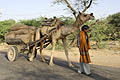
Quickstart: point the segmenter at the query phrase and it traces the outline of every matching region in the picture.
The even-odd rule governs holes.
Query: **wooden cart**
[[[46,48],[51,42],[51,40],[47,38],[51,37],[49,36],[57,29],[53,29],[53,30],[49,32],[49,33],[45,35],[41,38],[38,40],[32,42],[26,43],[22,40],[19,38],[13,38],[9,39],[11,38],[5,40],[5,41],[9,46],[10,44],[10,48],[8,50],[7,57],[10,62],[11,60],[11,62],[16,60],[18,56],[19,53],[23,53],[27,52],[28,56],[32,51],[33,46],[37,45],[41,42],[44,41],[44,46],[42,47]],[[37,49],[36,47],[35,54],[37,50]]]
[[[44,41],[44,47],[45,47],[51,43],[51,40],[47,38],[49,37],[50,39],[50,36],[53,32],[57,30],[57,27],[56,26],[60,25],[58,24],[63,24],[63,22],[62,22],[55,17],[53,18],[55,19],[46,19],[44,22],[43,20],[42,27],[40,28],[36,28],[32,26],[29,26],[21,24],[20,25],[18,24],[17,26],[13,26],[10,30],[10,32],[6,33],[5,40],[6,43],[11,46],[8,51],[7,56],[9,61],[13,61],[16,60],[17,57],[19,53],[23,53],[27,52],[29,56],[30,52],[31,53],[34,46],[39,44],[40,42]],[[34,38],[36,37],[36,33],[38,35],[40,35],[39,29],[40,29],[41,33],[43,33],[44,36],[40,37],[42,36],[38,36],[41,38],[35,39]],[[35,52],[35,54],[37,50],[36,48]]]

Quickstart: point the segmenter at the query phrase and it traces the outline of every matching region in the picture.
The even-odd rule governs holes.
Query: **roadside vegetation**
[[[91,33],[90,31],[91,36],[92,34],[91,41],[95,42],[96,47],[99,48],[105,48],[107,43],[107,42],[112,41],[119,41],[120,43],[120,12],[117,13],[112,15],[110,15],[106,18],[97,20],[90,21],[84,24],[86,24],[90,26]],[[13,25],[18,24],[25,24],[25,25],[38,27],[42,24],[41,23],[45,18],[46,17],[42,17],[38,18],[29,20],[21,20],[17,22],[15,20],[9,19],[11,20],[0,21],[0,42],[4,42],[4,37],[5,35]],[[65,25],[70,25],[74,23],[75,19],[71,17],[65,17],[63,16],[58,18],[63,21]],[[75,35],[78,33],[76,32],[73,37],[73,35],[70,35],[68,38],[69,42],[68,40],[69,46],[73,38],[75,38]],[[64,49],[61,47],[63,47],[60,41],[57,44],[56,48],[59,49]]]

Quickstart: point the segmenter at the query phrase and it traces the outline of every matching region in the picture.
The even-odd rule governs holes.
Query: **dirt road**
[[[120,80],[120,68],[112,67],[108,66],[104,66],[100,65],[91,64],[91,68],[92,74],[91,76],[87,76],[83,74],[79,74],[77,73],[77,69],[79,66],[78,62],[76,62],[73,60],[74,62],[72,63],[76,66],[73,68],[69,68],[67,64],[66,60],[61,59],[57,57],[55,58],[54,59],[55,64],[54,67],[50,67],[48,64],[49,60],[49,56],[45,56],[48,62],[46,63],[41,62],[39,56],[32,62],[30,62],[25,59],[26,55],[25,54],[19,55],[19,58],[14,62],[10,62],[6,59],[5,54],[6,56],[6,51],[2,51],[1,49],[0,54],[0,80]],[[44,54],[45,52],[46,51],[46,55],[47,53],[48,52],[45,49]]]

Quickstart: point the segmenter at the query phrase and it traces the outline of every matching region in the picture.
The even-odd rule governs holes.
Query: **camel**
[[[73,25],[69,26],[65,25],[59,25],[57,26],[57,30],[52,33],[49,38],[49,39],[53,41],[51,42],[52,46],[51,56],[50,60],[49,65],[52,66],[54,65],[53,60],[54,53],[55,47],[56,42],[61,39],[62,39],[63,45],[64,45],[65,53],[68,63],[70,67],[74,67],[73,66],[69,58],[68,54],[68,50],[66,44],[67,46],[66,38],[67,36],[79,30],[80,26],[86,22],[86,21],[94,19],[93,13],[87,14],[84,13],[90,6],[92,2],[92,0],[90,2],[88,6],[86,6],[86,7],[81,13],[80,11],[76,17],[76,12],[71,6],[67,0],[65,0],[66,3],[69,8],[73,11],[73,15],[75,16],[76,20]],[[42,58],[42,61],[45,62],[45,60],[43,56],[42,55],[42,51],[44,42],[39,43],[42,44],[39,46],[41,46],[40,50],[40,54]],[[34,57],[34,52],[29,59],[31,61],[32,61]],[[33,49],[34,51],[37,46],[36,44]],[[42,29],[40,29],[40,33],[42,34]]]

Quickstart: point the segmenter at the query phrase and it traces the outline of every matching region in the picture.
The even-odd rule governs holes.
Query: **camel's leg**
[[[35,57],[35,50],[37,46],[37,44],[32,48],[33,50],[32,51],[31,58],[30,56],[29,61],[33,61],[34,55]]]
[[[42,53],[44,42],[41,42],[40,44],[40,48],[39,52],[40,50],[40,55],[42,59],[43,62],[47,62],[46,61],[43,55],[42,54]]]
[[[74,67],[71,62],[68,55],[68,51],[67,47],[66,38],[65,38],[63,39],[62,40],[64,46],[65,52],[65,53],[68,63],[70,67]]]
[[[55,48],[56,40],[54,39],[52,39],[52,47],[51,56],[50,60],[49,65],[52,66],[54,65],[53,60],[53,56]]]

